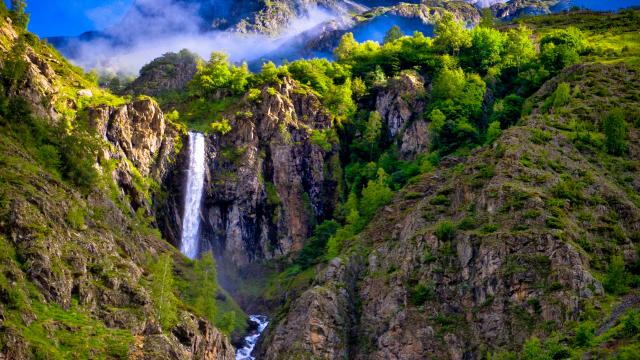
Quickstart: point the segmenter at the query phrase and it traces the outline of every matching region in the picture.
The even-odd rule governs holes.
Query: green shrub
[[[422,305],[426,302],[435,298],[435,289],[433,285],[418,284],[410,289],[409,297],[412,304],[418,306]]]
[[[67,215],[67,221],[70,226],[77,230],[82,230],[85,226],[85,220],[86,212],[83,208],[76,206],[72,206]]]
[[[447,206],[451,203],[447,195],[441,194],[439,194],[434,197],[434,198],[430,200],[430,204],[433,205],[443,205]]]
[[[313,234],[308,240],[296,258],[295,264],[299,265],[301,270],[305,270],[310,267],[318,263],[324,257],[327,244],[330,238],[336,234],[340,226],[336,221],[328,220],[315,227]]]
[[[608,271],[603,282],[603,286],[607,292],[615,295],[624,294],[628,292],[629,288],[628,289],[629,277],[627,272],[626,272],[624,260],[621,256],[612,256],[612,258],[608,268]]]
[[[563,229],[565,225],[563,220],[561,218],[554,216],[550,216],[545,219],[545,223],[548,228],[555,229]]]
[[[232,127],[227,119],[222,119],[221,121],[213,122],[210,124],[210,128],[213,134],[225,135],[232,131]]]
[[[551,358],[543,348],[541,341],[537,338],[533,337],[525,342],[521,355],[521,360],[551,360]]]
[[[455,225],[450,221],[442,221],[436,226],[435,233],[436,237],[441,241],[449,241],[454,239],[455,235]]]
[[[562,176],[560,181],[552,188],[552,192],[557,198],[570,200],[574,203],[577,204],[581,203],[584,198],[582,191],[582,184],[576,181],[569,176]]]
[[[497,101],[494,105],[491,117],[491,122],[498,122],[502,128],[506,128],[517,123],[521,116],[522,108],[524,102],[523,98],[515,94],[511,94],[503,99]]]
[[[496,224],[486,224],[488,225],[484,225],[481,229],[481,232],[485,234],[488,234],[496,232],[498,229],[498,225]]]
[[[173,260],[170,254],[164,254],[159,256],[157,260],[152,262],[149,267],[151,276],[150,283],[150,293],[154,309],[155,318],[165,331],[168,331],[171,327],[177,323],[177,299],[174,293],[174,265]],[[213,294],[207,294],[207,296],[213,297]]]
[[[640,334],[640,311],[636,310],[632,310],[621,320],[622,328],[622,336],[631,338]]]
[[[628,129],[625,120],[625,115],[622,109],[617,108],[611,111],[604,119],[603,126],[606,139],[606,147],[608,152],[614,155],[623,155],[627,150]]]
[[[362,198],[360,202],[360,212],[365,219],[370,219],[380,207],[386,205],[391,199],[393,195],[392,191],[386,183],[388,176],[383,169],[378,169],[378,178],[375,180],[370,180],[367,185],[362,191]]]
[[[587,347],[591,345],[595,336],[595,329],[594,325],[590,322],[582,322],[576,330],[576,334],[574,340],[574,344],[579,347]]]

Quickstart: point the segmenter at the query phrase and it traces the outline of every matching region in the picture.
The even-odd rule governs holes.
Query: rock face
[[[533,16],[553,13],[558,6],[558,11],[567,5],[561,3],[570,3],[566,1],[551,0],[545,1],[515,0],[504,3],[496,3],[491,6],[491,10],[498,19],[511,20],[519,17],[528,16]]]
[[[587,306],[599,306],[604,288],[591,273],[604,249],[618,253],[633,246],[633,234],[640,229],[640,208],[630,200],[620,186],[609,181],[611,174],[598,172],[602,165],[596,154],[580,150],[571,139],[546,125],[543,104],[560,82],[569,82],[570,86],[581,90],[580,112],[568,111],[555,121],[598,121],[597,110],[610,100],[625,104],[624,95],[638,91],[638,73],[623,66],[574,66],[546,84],[531,98],[533,113],[520,126],[512,127],[491,147],[479,149],[463,161],[452,157],[444,158],[438,171],[424,175],[422,179],[404,189],[375,219],[344,254],[320,270],[309,289],[287,297],[292,300],[283,309],[285,315],[273,323],[267,331],[260,353],[267,359],[287,359],[294,348],[297,358],[330,359],[342,358],[367,359],[421,359],[434,357],[452,359],[480,359],[486,352],[517,348],[531,335],[545,337],[555,330],[562,330],[567,322],[576,320]],[[580,197],[571,198],[560,191],[570,179],[578,179],[587,172],[589,177],[583,184]],[[597,74],[606,74],[602,85],[612,88],[611,98],[599,98],[591,80]],[[601,232],[606,226],[619,228],[616,245],[599,243]],[[631,137],[630,156],[638,155],[638,136],[634,133]],[[548,133],[552,141],[540,142],[535,136],[541,132]],[[448,221],[456,228],[450,232],[442,231]],[[639,175],[630,171],[623,175],[635,180]],[[587,201],[601,197],[602,202]],[[356,309],[345,304],[359,304]]]
[[[260,358],[265,360],[293,358],[308,354],[310,358],[333,359],[349,358],[355,353],[350,344],[354,341],[353,334],[344,330],[355,328],[356,296],[355,292],[356,280],[354,275],[362,269],[348,268],[341,259],[335,258],[319,277],[322,285],[313,286],[301,295],[288,310],[288,315],[274,330],[269,332],[268,337],[257,351]]]
[[[166,183],[168,174],[176,169],[176,159],[182,142],[181,135],[176,127],[166,121],[160,107],[151,99],[142,99],[118,107],[100,106],[89,110],[89,121],[91,128],[106,140],[113,145],[112,150],[101,154],[106,162],[114,158],[118,163],[113,172],[113,178],[130,198],[135,209],[142,207],[147,208],[147,213],[151,212],[151,204],[149,196],[149,184],[144,184],[142,178],[150,178],[158,184]]]
[[[399,76],[389,80],[387,86],[379,91],[376,102],[376,111],[382,116],[383,126],[389,139],[397,140],[402,154],[406,158],[412,158],[428,149],[430,142],[428,127],[423,117],[428,86],[425,90],[425,81],[421,76],[413,72],[404,72]]]
[[[213,249],[217,256],[227,259],[238,267],[260,259],[268,259],[301,249],[314,224],[330,215],[337,201],[337,189],[340,170],[337,141],[331,139],[323,144],[312,140],[312,134],[332,134],[332,117],[322,108],[318,97],[302,89],[292,80],[286,79],[274,88],[264,88],[258,100],[247,101],[241,110],[229,115],[233,130],[224,136],[213,135],[208,138],[208,170],[203,210],[202,250]]]
[[[387,88],[379,93],[376,103],[376,111],[383,117],[383,125],[386,127],[389,138],[393,138],[400,132],[414,115],[422,113],[424,106],[422,99],[425,95],[424,84],[424,80],[418,74],[405,72],[398,77],[389,80]]]

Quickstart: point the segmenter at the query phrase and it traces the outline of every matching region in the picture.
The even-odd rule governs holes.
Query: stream
[[[263,315],[250,315],[250,320],[257,324],[257,328],[250,332],[245,338],[245,346],[237,350],[236,355],[236,360],[255,360],[255,358],[251,355],[260,337],[269,324],[268,318]]]

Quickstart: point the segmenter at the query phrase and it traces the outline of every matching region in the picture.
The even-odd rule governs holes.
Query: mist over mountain
[[[55,37],[48,40],[64,54],[85,69],[97,69],[104,72],[136,74],[141,67],[162,54],[186,48],[207,59],[212,51],[228,52],[232,61],[259,64],[265,60],[282,61],[314,56],[329,56],[341,35],[348,31],[353,31],[358,41],[372,40],[380,42],[388,28],[397,24],[406,35],[418,30],[431,37],[434,22],[443,9],[454,13],[471,27],[480,19],[480,9],[490,6],[496,16],[507,19],[523,15],[547,13],[565,9],[575,2],[568,0],[528,1],[476,0],[455,1],[429,0],[416,1],[378,0],[315,0],[311,1],[293,0],[254,1],[250,0],[136,0],[120,22],[101,31],[88,32],[75,37]]]

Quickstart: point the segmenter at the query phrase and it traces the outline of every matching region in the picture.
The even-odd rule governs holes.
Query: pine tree
[[[26,0],[11,0],[11,18],[15,26],[22,29],[26,29],[28,25],[29,21],[29,14],[26,13],[26,6],[27,8]]]
[[[194,305],[198,312],[213,321],[215,318],[217,310],[216,305],[216,296],[218,288],[217,281],[217,275],[215,261],[212,252],[206,252],[195,263],[194,271],[195,275],[195,283],[193,295]]]
[[[158,257],[157,261],[153,262],[150,266],[151,279],[150,290],[155,312],[156,319],[165,330],[170,329],[177,322],[177,300],[174,294],[173,260],[169,254],[163,254]]]
[[[382,123],[382,118],[380,114],[376,111],[372,111],[369,116],[367,124],[364,135],[365,140],[369,144],[370,148],[370,157],[372,157],[374,148],[377,144],[381,133]]]
[[[435,32],[436,37],[434,44],[444,52],[449,53],[454,56],[457,56],[462,48],[470,47],[471,43],[471,39],[470,32],[464,27],[463,23],[457,20],[451,12],[445,12],[442,18],[437,21]]]
[[[393,25],[387,32],[384,38],[383,42],[384,44],[389,43],[390,43],[401,38],[405,36],[401,29],[398,25]]]
[[[627,144],[628,130],[626,125],[624,112],[620,109],[613,109],[605,119],[603,125],[606,138],[606,147],[609,153],[616,155],[621,155],[627,151]]]

